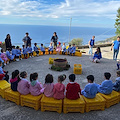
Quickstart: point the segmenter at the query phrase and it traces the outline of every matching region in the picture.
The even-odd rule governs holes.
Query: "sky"
[[[0,0],[0,24],[16,24],[35,25],[48,25],[53,26],[51,25],[58,26],[69,26],[70,24],[70,20],[72,17],[72,23],[71,21],[72,26],[89,27],[105,27],[114,28],[114,25],[118,8],[120,7],[120,0]]]

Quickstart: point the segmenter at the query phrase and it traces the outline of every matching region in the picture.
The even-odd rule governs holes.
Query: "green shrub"
[[[75,38],[73,39],[68,43],[72,45],[73,44],[78,45],[82,45],[83,43],[83,39],[81,38]]]

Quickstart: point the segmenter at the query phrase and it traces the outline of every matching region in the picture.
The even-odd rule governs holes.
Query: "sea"
[[[36,43],[35,42],[39,44],[43,43],[45,45],[43,46],[48,46],[51,40],[51,38],[54,32],[58,32],[57,33],[59,39],[57,40],[62,43],[65,42],[66,42],[67,45],[69,41],[75,38],[82,38],[83,40],[83,45],[88,44],[88,41],[92,38],[93,34],[95,37],[95,41],[100,41],[104,40],[113,36],[115,36],[115,28],[106,28],[88,27],[78,27],[70,26],[72,27],[66,26],[54,26],[36,25],[22,25],[4,24],[0,24],[0,41],[3,42],[4,42],[5,39],[7,34],[10,34],[11,36],[11,40],[13,45],[19,45],[19,46],[23,44],[22,40],[24,37],[26,32],[28,32],[30,37],[31,37],[32,41],[32,43]]]

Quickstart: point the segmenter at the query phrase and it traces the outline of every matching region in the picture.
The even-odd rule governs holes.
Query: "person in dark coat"
[[[26,33],[26,35],[23,39],[23,40],[25,47],[29,47],[27,46],[31,45],[31,40],[33,40],[29,37],[29,33]]]
[[[5,41],[6,49],[9,48],[10,48],[10,51],[12,49],[11,38],[10,39],[10,34],[7,34]]]
[[[51,40],[54,44],[54,48],[58,47],[57,46],[57,43],[58,37],[56,32],[54,32],[52,37]]]

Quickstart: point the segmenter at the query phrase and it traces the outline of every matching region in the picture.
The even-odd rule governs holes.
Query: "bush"
[[[68,43],[72,45],[73,44],[78,45],[82,45],[83,43],[83,39],[81,38],[75,38],[73,39]]]

